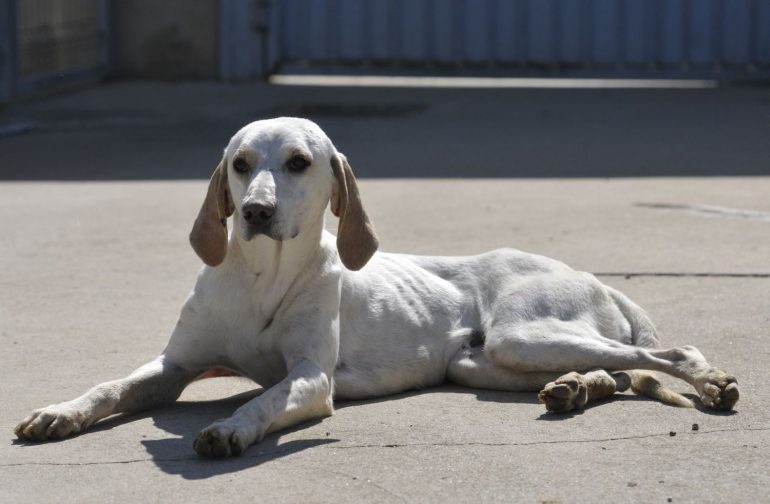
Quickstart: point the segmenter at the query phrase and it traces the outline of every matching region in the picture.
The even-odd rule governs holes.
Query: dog
[[[430,257],[377,252],[378,239],[363,206],[354,174],[347,160],[313,121],[296,118],[277,118],[250,123],[234,134],[209,182],[207,193],[190,235],[191,245],[204,263],[163,354],[126,377],[98,385],[76,399],[36,410],[14,429],[20,439],[35,441],[63,438],[83,431],[99,420],[117,413],[130,413],[174,402],[191,381],[224,372],[239,374],[263,386],[265,391],[236,410],[232,416],[215,422],[198,433],[193,449],[202,456],[216,458],[237,455],[272,431],[333,414],[333,399],[363,399],[434,386],[448,381],[463,386],[514,391],[537,391],[548,412],[567,412],[627,388],[677,406],[694,406],[690,399],[661,386],[650,371],[666,372],[693,385],[704,407],[731,410],[740,396],[735,378],[711,366],[694,346],[661,349],[654,326],[643,310],[618,291],[555,260],[510,249],[498,250],[472,257]],[[323,229],[327,205],[339,219],[336,237]]]

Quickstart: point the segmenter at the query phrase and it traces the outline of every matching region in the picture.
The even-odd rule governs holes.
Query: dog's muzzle
[[[272,237],[274,217],[277,208],[273,205],[258,203],[250,203],[242,206],[242,216],[248,226],[248,231],[251,236],[262,234]]]

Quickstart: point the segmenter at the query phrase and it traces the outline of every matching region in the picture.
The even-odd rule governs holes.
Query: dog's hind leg
[[[582,374],[575,372],[564,374],[560,372],[518,372],[502,366],[497,366],[491,363],[480,347],[462,348],[450,362],[447,371],[448,380],[459,385],[476,388],[523,392],[539,392],[539,398],[545,405],[548,411],[560,413],[583,408],[589,403],[611,396],[616,392],[622,392],[630,388],[632,383],[631,373],[625,372],[609,373],[601,369]]]
[[[48,439],[60,439],[82,431],[97,421],[116,413],[130,413],[170,403],[177,399],[187,384],[194,380],[200,371],[195,372],[180,367],[161,356],[138,369],[125,378],[99,384],[74,400],[52,405],[36,410],[16,426],[14,433],[21,439],[40,441]]]
[[[617,392],[626,391],[630,386],[630,378],[628,374],[622,372],[611,374],[601,368],[584,374],[573,372],[568,373],[545,385],[538,395],[539,399],[545,404],[547,410],[552,412],[561,413],[576,409],[582,409],[590,402],[599,400],[610,396]]]
[[[539,393],[539,398],[545,405],[548,411],[560,413],[583,408],[590,402],[608,397],[617,392],[623,392],[630,388],[637,394],[650,397],[670,405],[682,407],[693,407],[692,401],[682,395],[662,386],[655,376],[647,371],[632,370],[609,373],[605,370],[599,369],[583,374],[576,372],[570,372],[547,384]]]
[[[516,371],[533,372],[558,371],[566,372],[599,369],[614,371],[633,369],[661,371],[686,381],[695,387],[704,405],[721,410],[731,410],[740,396],[735,378],[711,366],[695,347],[685,346],[668,349],[642,348],[622,343],[603,337],[589,324],[583,321],[565,321],[549,319],[517,324],[510,324],[491,328],[486,333],[484,351],[493,364],[510,368]]]
[[[548,383],[558,378],[563,373],[555,372],[520,372],[492,364],[480,347],[466,347],[460,349],[451,359],[447,368],[447,379],[453,383],[463,386],[486,389],[522,392],[536,392],[540,390]]]

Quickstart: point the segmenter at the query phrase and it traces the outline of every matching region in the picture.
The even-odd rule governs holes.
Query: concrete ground
[[[0,110],[0,271],[0,368],[4,370],[0,398],[0,502],[480,502],[764,502],[770,485],[770,392],[761,382],[770,361],[770,164],[766,139],[770,90],[736,88],[696,91],[468,91],[361,90],[137,83],[103,86]],[[242,379],[220,378],[196,382],[172,407],[100,423],[88,433],[58,443],[24,444],[13,439],[12,427],[33,408],[74,397],[96,383],[124,375],[161,351],[200,264],[186,237],[223,144],[248,117],[293,109],[314,113],[361,176],[362,195],[386,251],[466,255],[505,245],[556,257],[579,269],[591,271],[647,308],[667,345],[694,344],[715,364],[738,376],[742,395],[735,414],[672,408],[624,393],[577,414],[547,415],[535,395],[444,387],[371,401],[338,403],[335,416],[270,436],[238,458],[222,461],[198,460],[191,448],[196,432],[254,396],[256,386]],[[633,177],[633,175],[722,175],[718,177]],[[684,382],[665,380],[678,391],[690,392]],[[406,113],[394,103],[423,104]],[[544,175],[552,178],[510,178],[519,175]],[[323,109],[335,100],[345,106]]]

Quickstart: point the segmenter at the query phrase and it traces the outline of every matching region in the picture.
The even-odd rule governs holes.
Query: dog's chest
[[[243,325],[231,327],[223,342],[223,348],[226,360],[230,363],[233,368],[263,386],[270,386],[285,377],[287,372],[276,333],[272,329],[270,322],[263,317],[243,317]]]
[[[198,308],[197,320],[205,319],[205,313],[211,314],[211,320],[201,322],[212,329],[211,340],[214,359],[265,386],[277,383],[287,375],[283,333],[291,322],[286,316],[297,297],[297,268],[292,266],[291,258],[284,258],[280,261],[265,259],[258,264],[251,264],[239,256],[233,255],[228,262],[217,268],[204,270],[196,285],[194,303]]]
[[[279,324],[276,318],[281,303],[268,294],[243,291],[244,295],[231,299],[228,308],[228,312],[223,321],[227,326],[222,336],[222,349],[226,360],[238,371],[264,386],[268,386],[281,380],[286,374],[286,368],[280,346],[280,334],[276,329]]]

